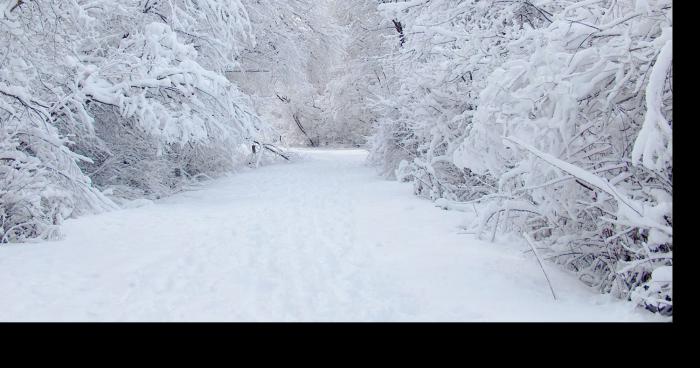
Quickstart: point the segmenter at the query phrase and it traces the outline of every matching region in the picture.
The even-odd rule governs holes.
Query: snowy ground
[[[151,205],[68,221],[64,227],[65,241],[0,247],[0,320],[5,321],[659,321],[652,315],[586,289],[577,280],[549,265],[549,273],[560,300],[554,301],[536,260],[523,244],[488,243],[458,233],[464,214],[439,210],[431,203],[413,196],[409,185],[386,181],[363,165],[366,152],[354,150],[324,151],[301,150],[298,162],[245,171]]]

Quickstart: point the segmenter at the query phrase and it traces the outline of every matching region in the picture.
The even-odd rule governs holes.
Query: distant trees
[[[443,207],[477,212],[473,232],[491,239],[498,232],[529,233],[550,259],[577,273],[583,282],[602,291],[633,300],[653,311],[672,314],[671,282],[654,271],[672,265],[672,79],[671,2],[665,0],[631,1],[499,1],[414,0],[408,1],[380,1],[376,9],[384,18],[374,26],[397,29],[385,45],[392,53],[383,59],[383,69],[388,75],[386,88],[373,88],[373,109],[380,118],[372,140],[372,160],[388,174],[414,183],[416,193],[437,201]]]
[[[285,144],[294,144],[316,146],[325,142],[326,119],[328,107],[323,101],[333,64],[337,65],[343,51],[344,30],[337,26],[332,15],[335,3],[326,1],[294,0],[281,1],[265,0],[244,0],[251,20],[251,29],[255,42],[242,50],[239,60],[241,68],[230,72],[229,77],[251,96],[257,111],[264,120],[271,123]]]
[[[371,129],[378,119],[378,112],[371,108],[375,95],[374,90],[382,88],[386,83],[382,62],[387,50],[384,46],[384,39],[392,35],[391,30],[376,26],[382,22],[381,15],[377,13],[375,0],[360,0],[351,2],[338,2],[335,11],[335,17],[339,26],[344,28],[345,36],[340,46],[343,52],[332,67],[330,78],[324,93],[324,103],[327,108],[327,114],[324,126],[324,134],[329,141],[336,143],[359,145],[365,144],[367,139],[371,134]]]
[[[250,18],[254,44],[243,49],[240,58],[240,68],[228,72],[229,77],[237,83],[243,91],[251,96],[257,111],[264,120],[271,122],[285,144],[315,146],[336,145],[357,145],[365,143],[374,117],[367,100],[369,92],[365,86],[372,85],[382,78],[376,55],[368,56],[375,52],[384,52],[382,37],[389,32],[375,32],[364,27],[374,23],[380,16],[376,13],[374,0],[348,2],[299,0],[277,1],[246,1],[245,2]]]

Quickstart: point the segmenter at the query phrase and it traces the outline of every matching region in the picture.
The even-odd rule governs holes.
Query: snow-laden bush
[[[483,214],[482,226],[497,213],[506,213],[501,226],[532,232],[550,249],[555,260],[576,271],[585,283],[626,298],[640,288],[653,288],[651,276],[655,267],[671,265],[672,220],[671,215],[672,178],[671,155],[671,62],[670,1],[630,3],[610,2],[607,9],[599,4],[574,4],[559,10],[552,1],[550,25],[533,30],[510,44],[508,61],[494,71],[484,90],[468,136],[454,157],[458,166],[498,178],[498,188],[489,199],[491,209]],[[670,309],[670,287],[664,292],[643,299],[652,310]]]
[[[241,1],[215,0],[157,0],[83,1],[59,2],[48,0],[0,2],[0,58],[3,64],[0,73],[0,154],[2,166],[0,204],[2,220],[2,242],[56,237],[56,226],[67,216],[101,211],[117,207],[97,189],[108,189],[118,197],[157,197],[173,193],[189,180],[226,171],[246,161],[254,141],[264,142],[268,131],[253,110],[251,100],[225,77],[225,70],[236,67],[239,51],[251,42],[249,17]]]
[[[665,268],[672,266],[672,79],[671,2],[664,0],[616,1],[471,1],[439,0],[386,2],[377,8],[385,17],[384,26],[394,25],[397,33],[392,41],[393,55],[384,59],[391,83],[374,108],[384,113],[374,137],[372,159],[395,171],[400,178],[413,181],[417,193],[438,201],[447,208],[477,208],[479,213],[474,229],[479,235],[505,231],[531,234],[552,260],[577,273],[582,281],[604,292],[632,300],[653,311],[672,314],[672,282]]]
[[[12,127],[2,126],[0,130],[0,197],[0,243],[16,241],[22,241],[33,238],[57,238],[57,225],[61,223],[62,219],[70,215],[73,208],[69,194],[52,182],[52,174],[49,168],[42,165],[41,160],[32,154],[32,150],[16,131],[11,131]]]
[[[433,199],[445,198],[460,201],[477,198],[488,191],[489,180],[457,167],[451,157],[464,139],[478,102],[479,91],[485,87],[485,81],[492,70],[503,62],[506,41],[515,37],[511,20],[519,7],[512,4],[493,6],[492,2],[438,0],[429,2],[385,2],[378,8],[385,17],[385,27],[394,28],[399,36],[390,41],[395,47],[394,53],[386,59],[383,71],[388,75],[388,85],[373,98],[380,114],[378,130],[389,134],[375,134],[371,159],[376,162],[388,163],[376,155],[380,152],[393,163],[385,169],[389,173],[401,166],[398,174],[401,179],[413,181],[417,194]],[[438,22],[441,18],[449,21]]]
[[[97,133],[97,139],[86,134],[78,135],[85,138],[76,147],[85,156],[101,158],[92,165],[84,165],[86,171],[101,173],[94,179],[100,187],[117,186],[137,191],[128,197],[141,196],[157,197],[172,193],[190,178],[201,173],[210,174],[230,170],[237,145],[245,141],[251,142],[257,135],[258,121],[246,97],[219,72],[206,69],[199,62],[213,63],[197,49],[201,38],[186,44],[170,25],[154,22],[149,19],[144,21],[143,28],[113,32],[127,35],[106,53],[87,67],[77,62],[78,74],[85,78],[77,83],[80,88],[74,92],[91,103],[89,114],[100,118],[93,126]],[[222,55],[215,54],[220,62],[226,61]],[[111,24],[118,24],[119,19],[115,19]],[[135,20],[128,25],[133,28]]]
[[[68,149],[71,138],[59,135],[57,120],[73,113],[66,105],[73,103],[60,86],[68,81],[53,72],[61,69],[55,64],[61,60],[58,51],[65,48],[72,40],[63,33],[68,27],[76,31],[80,24],[70,22],[73,18],[63,5],[41,2],[3,1],[0,5],[0,57],[2,64],[0,71],[0,223],[0,243],[30,240],[36,238],[55,238],[59,236],[58,225],[68,216],[113,209],[115,205],[92,186],[90,179],[81,172],[78,163],[91,160]],[[53,11],[48,14],[38,13],[42,6]],[[66,21],[58,21],[59,14],[66,17]],[[49,29],[55,37],[48,37]]]

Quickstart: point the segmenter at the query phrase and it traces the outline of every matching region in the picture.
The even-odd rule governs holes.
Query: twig
[[[524,238],[525,238],[536,257],[541,269],[543,272],[547,281],[554,300],[557,300],[557,297],[553,288],[552,284],[546,271],[543,265],[541,258],[534,245],[532,240],[528,234],[527,233],[523,233]]]

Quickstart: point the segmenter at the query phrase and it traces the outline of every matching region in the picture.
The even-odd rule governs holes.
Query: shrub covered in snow
[[[268,130],[254,111],[250,99],[225,77],[225,71],[236,67],[241,50],[252,43],[252,35],[246,8],[241,1],[208,0],[204,1],[184,0],[59,1],[43,0],[28,1],[4,0],[0,4],[0,182],[1,242],[56,237],[58,224],[67,216],[116,208],[115,204],[99,191],[107,189],[118,197],[159,197],[176,191],[193,178],[227,171],[246,160],[254,141],[266,141]]]
[[[473,229],[479,234],[494,234],[498,231],[529,233],[547,252],[548,258],[577,273],[583,282],[604,292],[630,299],[654,311],[672,314],[672,281],[654,279],[655,269],[672,266],[672,9],[670,0],[602,1],[541,0],[499,1],[414,0],[408,1],[379,1],[384,27],[396,27],[395,38],[388,40],[393,53],[384,59],[383,70],[390,75],[388,89],[375,89],[374,107],[382,116],[372,141],[372,160],[400,178],[413,182],[417,193],[453,208],[477,208],[478,217]]]

